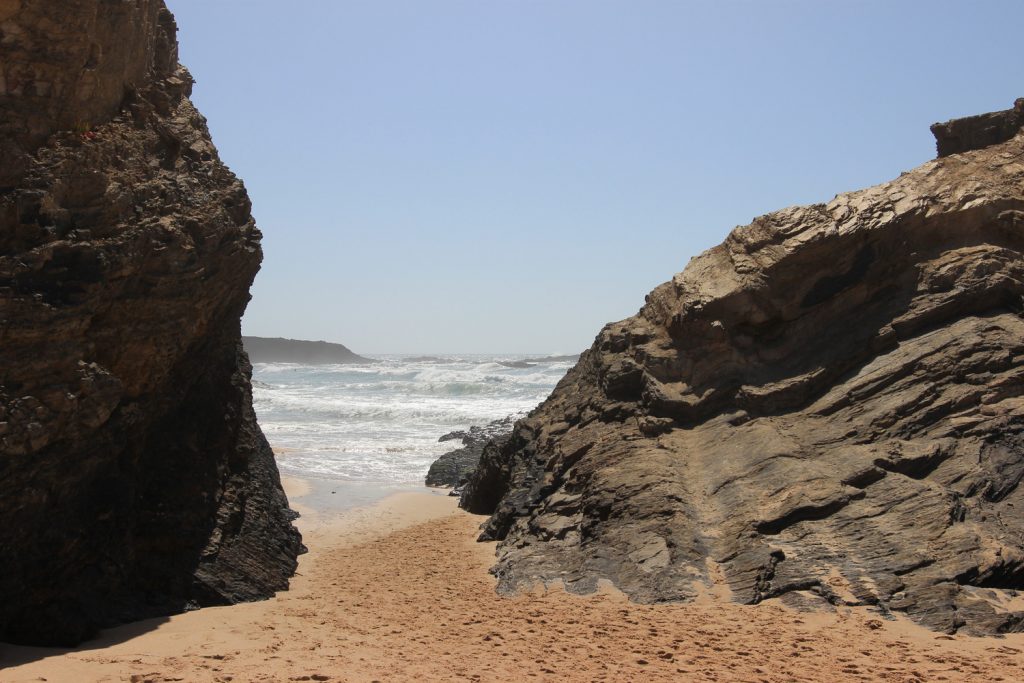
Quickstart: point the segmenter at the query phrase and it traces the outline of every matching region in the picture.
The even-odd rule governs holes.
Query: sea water
[[[305,365],[282,363],[255,363],[253,379],[254,405],[260,425],[278,456],[278,464],[283,474],[324,479],[392,485],[421,484],[430,464],[440,455],[461,443],[437,441],[442,434],[513,415],[523,415],[544,400],[574,361],[530,361],[530,367],[516,367],[523,357],[464,356],[382,356],[367,364]]]

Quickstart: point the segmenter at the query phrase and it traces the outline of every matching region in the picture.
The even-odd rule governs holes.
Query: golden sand
[[[64,650],[0,646],[0,681],[25,681],[429,681],[1019,681],[1024,680],[1024,633],[997,640],[938,635],[904,621],[884,621],[866,609],[841,610],[833,614],[802,614],[778,604],[738,605],[714,597],[683,605],[636,605],[611,589],[585,598],[549,588],[507,599],[497,595],[488,568],[493,562],[493,545],[474,542],[481,519],[456,509],[453,498],[410,492],[327,519],[306,508],[300,525],[312,552],[303,557],[291,590],[264,602],[201,611],[119,627],[78,649]],[[290,496],[302,500],[302,481],[289,480]]]

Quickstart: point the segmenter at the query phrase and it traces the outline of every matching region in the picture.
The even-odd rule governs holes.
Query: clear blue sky
[[[360,352],[570,352],[588,347],[603,323],[635,314],[648,291],[683,268],[690,257],[720,242],[731,228],[783,206],[830,200],[834,194],[882,182],[934,156],[931,122],[1009,107],[1024,92],[1023,1],[797,1],[407,0],[167,0],[179,22],[182,60],[198,79],[193,98],[206,116],[224,161],[246,181],[264,237],[265,260],[242,328],[248,334],[338,341]]]

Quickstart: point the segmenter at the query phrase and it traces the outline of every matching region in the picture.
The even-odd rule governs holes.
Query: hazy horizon
[[[281,335],[257,335],[244,332],[243,337],[278,338],[293,341],[323,342],[342,345],[358,355],[371,358],[380,357],[428,357],[435,356],[440,357],[453,356],[476,357],[500,357],[507,356],[512,357],[563,356],[579,355],[591,345],[574,351],[561,349],[534,351],[513,351],[503,350],[478,352],[474,351],[450,351],[440,350],[391,352],[389,351],[357,350],[340,341],[325,339],[305,339],[293,337],[285,337]]]
[[[363,354],[481,353],[518,355],[580,352],[605,323],[634,315],[651,289],[681,271],[692,256],[719,243],[733,227],[785,206],[829,201],[835,194],[883,182],[935,157],[929,123],[1008,107],[1022,94],[1015,34],[1024,12],[1020,3],[614,2],[308,2],[296,4],[168,0],[180,26],[181,59],[197,79],[194,96],[225,162],[246,182],[264,238],[265,259],[242,327],[246,335],[332,341]]]

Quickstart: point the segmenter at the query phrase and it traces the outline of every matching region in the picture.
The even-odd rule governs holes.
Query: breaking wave
[[[491,356],[388,356],[363,365],[306,365],[283,363],[259,363],[254,365],[254,404],[262,429],[277,452],[281,471],[300,476],[394,483],[421,482],[431,462],[457,444],[437,442],[441,434],[515,414],[524,414],[545,399],[573,362],[563,360],[522,363],[510,358]]]

